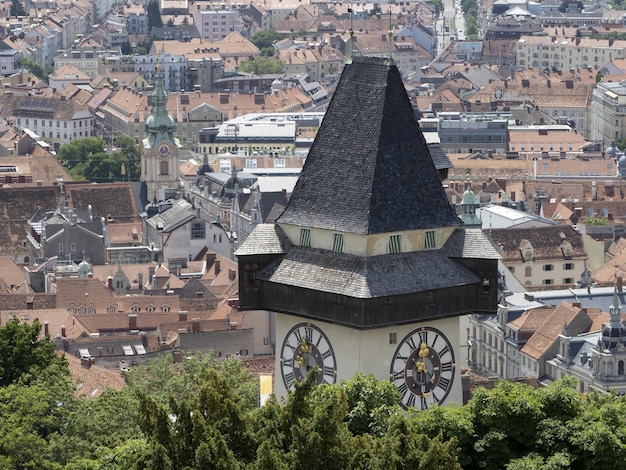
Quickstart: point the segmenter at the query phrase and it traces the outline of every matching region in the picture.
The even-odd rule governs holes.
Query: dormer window
[[[390,235],[389,237],[388,252],[391,254],[401,253],[402,252],[401,247],[401,236],[400,234],[396,234],[394,235]]]
[[[336,234],[333,234],[333,251],[339,253],[343,253],[343,249],[344,239],[343,234],[334,233]]]
[[[155,309],[153,305],[150,305],[146,307],[146,311],[150,313],[154,312],[154,308]]]
[[[425,232],[424,243],[424,249],[428,250],[431,249],[435,249],[436,247],[436,231],[432,230],[429,230]]]
[[[300,246],[306,247],[310,247],[311,245],[311,233],[310,229],[306,228],[302,228],[301,230],[300,228]]]
[[[567,241],[563,241],[561,245],[562,254],[565,259],[571,259],[572,257],[572,247],[571,243]]]
[[[520,252],[524,262],[531,262],[533,259],[534,251],[533,247],[528,240],[524,239],[520,242],[519,248]]]

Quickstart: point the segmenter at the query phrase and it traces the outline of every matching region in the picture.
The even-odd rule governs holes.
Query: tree
[[[353,435],[357,435],[369,433],[375,436],[382,436],[386,431],[390,417],[399,412],[399,393],[397,388],[391,381],[379,381],[372,375],[366,375],[362,373],[358,373],[350,379],[342,383],[348,397],[348,410],[347,417],[348,427]]]
[[[260,56],[247,61],[240,62],[239,70],[246,73],[251,73],[255,75],[276,74],[284,73],[284,62],[265,57]]]
[[[43,66],[39,64],[28,58],[21,58],[20,61],[20,66],[25,68],[29,70],[32,74],[41,79],[47,82],[48,76],[46,71]]]
[[[141,174],[141,151],[133,138],[126,135],[121,135],[116,138],[115,143],[119,148],[122,158],[124,161],[124,169],[126,177],[130,181],[138,181]]]
[[[10,16],[14,17],[19,16],[27,16],[27,12],[26,12],[24,7],[20,1],[18,0],[12,0],[11,3],[10,12]]]
[[[20,323],[18,319],[14,319],[7,322],[5,326],[0,326],[0,387],[15,383],[27,374],[35,374],[39,373],[48,367],[58,358],[54,355],[55,345],[48,337],[40,339],[41,325],[38,319],[34,320],[32,324]]]
[[[163,22],[160,9],[158,0],[150,0],[147,5],[147,22],[148,30],[151,32],[153,28],[159,27],[163,27]]]
[[[286,35],[279,33],[273,29],[263,30],[259,31],[253,35],[249,40],[261,51],[263,56],[269,57],[274,55],[274,43],[286,37]]]
[[[132,47],[129,41],[127,40],[120,45],[120,48],[123,55],[128,55],[132,54]]]

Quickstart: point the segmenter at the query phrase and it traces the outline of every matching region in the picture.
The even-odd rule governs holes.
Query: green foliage
[[[48,356],[49,365],[43,369],[42,366],[28,367],[29,372],[21,375],[19,379],[11,384],[0,387],[0,468],[15,469],[25,469],[30,468],[53,469],[60,468],[51,443],[63,430],[72,419],[76,404],[69,378],[67,364],[64,358],[55,358],[52,362]],[[25,355],[30,355],[19,346],[15,349]],[[4,355],[7,351],[3,350],[1,359],[5,359]],[[34,349],[40,349],[36,345]]]
[[[123,55],[128,55],[132,54],[132,47],[129,41],[127,40],[123,42],[120,47]]]
[[[242,72],[249,73],[256,75],[277,74],[283,73],[285,64],[281,61],[272,59],[268,57],[259,56],[254,58],[251,60],[241,62],[238,69]]]
[[[583,218],[582,222],[584,225],[595,226],[604,226],[609,224],[607,220],[601,217],[595,216],[591,217],[587,217]]]
[[[47,366],[29,367],[13,383],[0,387],[0,469],[89,470],[146,469],[197,470],[225,469],[287,470],[304,468],[314,470],[463,469],[556,470],[615,469],[626,459],[626,397],[577,393],[575,379],[564,379],[540,389],[502,381],[490,390],[479,388],[466,406],[434,407],[424,411],[403,412],[397,404],[397,392],[390,381],[378,381],[362,373],[340,384],[316,386],[314,370],[279,403],[273,395],[261,409],[258,407],[258,382],[235,359],[217,363],[212,355],[193,354],[177,365],[165,357],[133,369],[127,376],[128,386],[121,391],[108,391],[94,399],[75,398],[64,359],[53,359]]]
[[[274,43],[286,37],[286,35],[279,33],[273,29],[263,30],[259,31],[252,36],[250,40],[261,52],[263,56],[270,57],[274,55]]]
[[[48,80],[48,75],[46,71],[43,66],[39,64],[28,58],[21,58],[20,61],[20,66],[25,68],[38,78],[47,82]]]
[[[393,383],[389,382],[378,381],[374,376],[357,373],[352,379],[341,383],[347,394],[349,411],[347,415],[348,427],[352,434],[356,435],[369,433],[375,436],[382,436],[387,430],[389,418],[398,412],[399,392]]]
[[[151,33],[152,28],[159,27],[163,27],[163,22],[160,9],[158,0],[150,0],[147,5],[147,23],[148,29]]]
[[[119,145],[119,149],[110,153],[105,151],[105,141],[96,137],[90,137],[75,139],[60,147],[57,158],[69,171],[70,175],[77,180],[84,180],[96,182],[108,182],[124,180],[138,181],[140,174],[140,150],[132,137],[121,135],[116,138],[115,144]]]
[[[27,374],[31,376],[40,373],[52,364],[57,359],[54,355],[55,346],[48,338],[40,339],[41,325],[38,319],[34,320],[32,325],[25,323],[20,323],[18,319],[14,319],[7,322],[5,326],[0,326],[0,386],[12,384],[23,378]]]

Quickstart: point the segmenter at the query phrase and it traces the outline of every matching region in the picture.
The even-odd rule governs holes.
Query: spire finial
[[[352,21],[353,19],[353,14],[352,5],[350,4],[348,11],[350,15],[350,32],[349,30],[350,37],[350,41],[349,54],[348,58],[345,63],[347,64],[351,64],[352,62],[353,56],[353,52],[354,46],[353,48],[354,40],[354,33]]]
[[[386,62],[386,65],[394,65],[395,63],[393,57],[393,44],[392,40],[393,34],[392,15],[391,6],[390,4],[389,13],[389,19],[388,40],[389,44],[388,59]]]

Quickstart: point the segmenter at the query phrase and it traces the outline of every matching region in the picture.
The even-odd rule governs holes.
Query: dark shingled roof
[[[437,170],[446,169],[450,169],[454,167],[450,160],[446,153],[440,145],[441,144],[428,144],[428,148],[434,164]]]
[[[371,234],[460,225],[460,221],[450,206],[396,66],[386,66],[384,58],[370,57],[355,57],[352,64],[346,64],[332,100],[286,209],[276,222],[358,234]]]
[[[462,230],[457,230],[451,235],[443,249],[447,256],[455,258],[494,259],[500,259],[501,255],[485,233],[480,229],[471,229],[467,228]]]
[[[236,252],[235,256],[241,256],[259,254],[283,254],[288,252],[292,247],[291,243],[280,227],[274,224],[258,224],[246,240]]]
[[[320,249],[294,247],[289,253],[260,273],[258,278],[284,285],[288,285],[325,292],[329,292],[359,298],[374,298],[393,295],[409,294],[422,291],[466,285],[479,282],[478,276],[466,268],[450,259],[440,251],[425,251],[366,257],[337,253]]]

